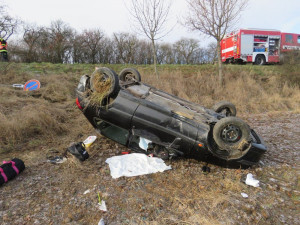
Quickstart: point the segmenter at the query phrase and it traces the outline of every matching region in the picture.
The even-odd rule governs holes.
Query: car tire
[[[255,64],[258,65],[265,65],[266,63],[266,59],[264,55],[257,55],[255,59]]]
[[[219,154],[218,156],[222,158],[227,160],[238,159],[242,157],[247,153],[251,146],[251,142],[250,129],[248,125],[242,120],[236,117],[227,117],[223,118],[216,123],[213,129],[213,138],[219,148]],[[226,154],[223,154],[225,150]]]
[[[229,102],[225,101],[221,101],[217,103],[211,108],[217,113],[225,114],[227,116],[225,117],[232,116],[236,116],[237,111],[235,105]]]
[[[121,81],[133,81],[140,82],[141,80],[141,76],[139,72],[136,69],[132,68],[127,68],[123,69],[120,73],[119,78]]]
[[[90,81],[90,87],[92,91],[97,91],[97,87],[95,86],[95,82],[97,82],[98,82],[99,86],[104,85],[109,79],[110,81],[110,86],[108,91],[104,94],[103,98],[105,98],[112,97],[112,98],[116,97],[120,89],[119,84],[119,79],[117,74],[112,70],[108,68],[104,67],[99,67],[101,68],[96,69],[91,76]],[[101,79],[100,81],[98,80],[96,81],[96,79]],[[100,74],[100,78],[99,76]]]

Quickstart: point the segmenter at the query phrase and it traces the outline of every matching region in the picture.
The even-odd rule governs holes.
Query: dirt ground
[[[129,178],[112,179],[108,166],[104,161],[109,157],[120,154],[125,148],[99,135],[97,140],[88,150],[90,158],[82,163],[71,157],[64,163],[55,165],[47,162],[46,156],[53,153],[56,149],[61,155],[69,143],[67,138],[56,139],[33,147],[29,144],[21,146],[19,150],[0,154],[0,159],[5,160],[17,157],[25,160],[26,170],[15,179],[0,187],[0,225],[19,224],[97,224],[102,217],[106,224],[300,224],[299,213],[299,184],[300,114],[292,113],[267,113],[269,114],[241,115],[264,139],[268,147],[268,151],[259,165],[246,170],[225,168],[210,164],[210,173],[203,172],[202,168],[206,163],[191,159],[179,159],[165,162],[173,168],[167,172]],[[251,172],[260,182],[260,186],[256,188],[244,184],[245,176]],[[88,125],[82,125],[84,132],[77,136],[78,141],[96,132]],[[97,205],[98,201],[98,193],[106,203],[108,211],[104,212],[100,211]],[[244,199],[241,195],[242,191],[250,196]],[[83,194],[87,190],[91,190],[88,194]]]

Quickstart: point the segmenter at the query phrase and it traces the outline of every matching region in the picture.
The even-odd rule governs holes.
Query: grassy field
[[[190,159],[183,159],[169,163],[174,168],[170,172],[135,178],[123,178],[116,180],[111,180],[105,158],[119,154],[125,148],[98,135],[98,140],[89,151],[91,158],[82,164],[72,160],[58,166],[53,166],[45,161],[47,155],[55,150],[61,154],[71,142],[81,141],[95,132],[75,104],[75,89],[82,74],[90,74],[94,71],[95,65],[69,65],[42,63],[23,64],[9,63],[0,63],[0,159],[5,160],[15,156],[24,160],[27,168],[22,176],[0,188],[0,195],[13,199],[13,193],[20,191],[18,204],[7,205],[0,200],[0,223],[9,224],[33,224],[36,218],[43,224],[96,224],[102,216],[110,224],[264,224],[285,223],[280,216],[285,215],[287,223],[297,222],[295,205],[299,204],[299,179],[297,175],[297,137],[293,140],[293,135],[299,135],[297,129],[294,133],[273,137],[265,127],[270,127],[280,121],[276,126],[280,128],[286,121],[292,125],[300,111],[300,65],[281,65],[263,66],[241,65],[226,65],[224,69],[225,83],[224,87],[218,86],[217,65],[161,65],[158,69],[161,78],[156,79],[151,66],[119,65],[96,65],[108,67],[119,73],[123,68],[133,67],[139,70],[143,81],[167,92],[208,107],[221,100],[228,100],[236,105],[239,116],[258,127],[268,140],[267,145],[271,147],[271,152],[264,162],[265,166],[260,166],[247,170],[233,170],[211,165],[212,173],[202,173],[201,168],[205,163]],[[30,79],[38,79],[41,83],[40,91],[26,92],[8,86],[15,83],[23,84]],[[252,189],[246,186],[241,181],[248,172],[252,172],[264,182],[261,189]],[[286,151],[285,147],[279,149],[282,137],[290,137],[293,144],[288,147],[295,152],[278,162],[277,154]],[[103,213],[90,204],[97,205],[97,192],[101,192],[109,207],[109,213]],[[240,198],[240,191],[254,196],[247,201]],[[93,190],[91,194],[85,196],[81,194],[88,188]],[[277,182],[269,187],[270,177]],[[272,205],[279,208],[273,212]],[[22,185],[15,185],[21,181]],[[12,216],[18,220],[11,220]]]

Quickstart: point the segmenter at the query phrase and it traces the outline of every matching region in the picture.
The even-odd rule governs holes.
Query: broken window
[[[129,136],[129,132],[128,131],[124,129],[102,121],[98,124],[97,125],[101,132],[101,134],[125,146]]]

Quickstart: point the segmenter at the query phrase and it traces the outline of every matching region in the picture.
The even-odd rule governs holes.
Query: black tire
[[[117,74],[112,70],[108,68],[104,67],[99,67],[101,68],[96,69],[91,76],[90,81],[90,87],[93,92],[95,91],[98,92],[100,91],[96,89],[99,87],[95,86],[95,83],[99,84],[100,86],[106,84],[106,82],[110,80],[109,87],[109,88],[103,96],[103,100],[105,98],[112,97],[112,98],[116,97],[120,89],[119,84],[119,79]]]
[[[218,157],[228,160],[238,159],[242,157],[247,153],[251,146],[250,127],[242,120],[238,118],[234,117],[227,117],[223,118],[217,122],[213,129],[213,138],[217,145],[219,149],[214,152]]]
[[[255,60],[255,64],[258,65],[265,65],[266,63],[266,59],[264,55],[257,55]]]
[[[136,69],[132,68],[127,68],[123,69],[120,73],[119,78],[121,81],[133,81],[140,82],[141,80],[141,76],[139,72]]]
[[[236,112],[237,112],[235,105],[229,102],[225,101],[221,101],[217,103],[211,108],[217,113],[224,114],[227,116],[225,117],[232,116],[236,116]]]

